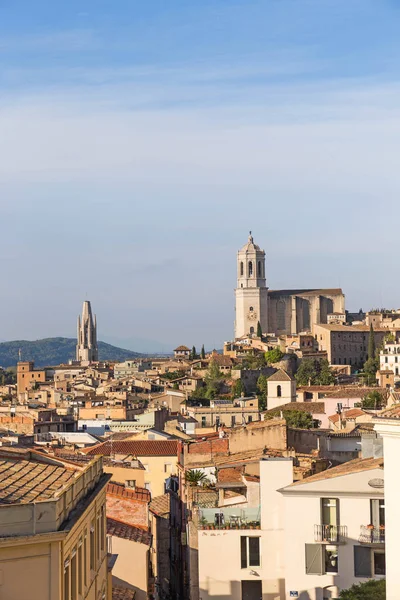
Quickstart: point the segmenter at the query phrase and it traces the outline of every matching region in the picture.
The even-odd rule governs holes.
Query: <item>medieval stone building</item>
[[[236,306],[235,323],[235,339],[251,334],[256,334],[258,321],[263,333],[273,333],[277,335],[284,335],[297,334],[304,331],[311,331],[314,325],[328,323],[328,315],[345,313],[345,299],[341,288],[323,289],[268,290],[266,283],[265,258],[265,252],[256,245],[250,232],[248,241],[237,253],[237,287],[235,291]]]

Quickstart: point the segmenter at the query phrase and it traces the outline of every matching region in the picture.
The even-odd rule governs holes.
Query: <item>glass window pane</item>
[[[386,574],[385,561],[385,554],[383,553],[374,552],[374,574],[377,575],[384,575]]]
[[[249,542],[249,566],[260,566],[260,549],[259,538],[257,537],[250,537],[248,538]]]
[[[322,525],[338,525],[338,500],[331,498],[322,498]]]
[[[338,573],[338,548],[334,546],[326,546],[325,553],[325,573]]]

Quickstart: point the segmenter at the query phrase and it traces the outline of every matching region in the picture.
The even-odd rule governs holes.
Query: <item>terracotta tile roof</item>
[[[268,378],[268,381],[294,381],[294,378],[290,375],[284,370],[283,369],[279,369],[272,375]]]
[[[170,494],[164,494],[163,495],[155,497],[150,503],[149,507],[150,511],[154,513],[159,516],[164,516],[170,513]]]
[[[150,532],[134,526],[127,523],[122,522],[113,518],[107,517],[107,534],[124,539],[144,544],[150,546],[151,544],[151,536]]]
[[[0,460],[0,504],[27,503],[44,501],[52,498],[73,480],[76,474],[76,471],[58,466],[36,462],[33,460],[22,460],[2,457]]]
[[[136,593],[134,590],[130,590],[113,584],[112,587],[112,600],[134,600],[135,598]]]
[[[358,398],[362,399],[369,393],[373,391],[377,391],[385,397],[387,396],[387,390],[384,388],[380,388],[376,387],[372,388],[365,387],[361,388],[353,387],[351,388],[346,388],[331,392],[325,396],[328,398],[336,398],[340,399],[349,398]]]
[[[290,402],[266,411],[266,414],[272,414],[281,411],[296,410],[306,412],[313,414],[325,414],[325,406],[324,402]]]
[[[367,413],[359,408],[355,408],[347,411],[344,411],[342,415],[342,419],[346,420],[347,419],[352,419],[361,416],[366,415]],[[329,417],[329,421],[335,423],[340,420],[339,419],[339,414],[335,414]]]
[[[218,470],[217,479],[218,483],[243,483],[242,474],[242,467],[223,467]]]
[[[191,350],[187,347],[183,345],[182,345],[178,346],[178,347],[174,349],[174,352],[179,351],[189,351]]]
[[[383,458],[368,458],[364,459],[355,459],[311,476],[303,480],[294,483],[286,487],[290,489],[295,486],[301,485],[347,475],[350,474],[379,468],[383,469]]]
[[[126,488],[125,486],[111,481],[107,486],[107,494],[144,502],[149,502],[151,498],[151,493],[147,489],[139,487],[132,489]]]
[[[217,353],[213,353],[210,359],[220,366],[226,367],[230,367],[233,365],[233,361],[231,357],[224,355],[219,354]]]
[[[112,442],[108,441],[90,448],[86,453],[89,455],[97,455],[110,456],[112,451],[114,454],[140,456],[172,456],[177,455],[178,444],[177,440],[145,440],[129,441],[120,440]]]
[[[383,410],[378,414],[377,413],[377,417],[390,418],[400,418],[400,405],[392,405],[392,406]]]
[[[260,481],[260,477],[256,475],[245,474],[244,476],[246,481],[254,482],[259,483]]]

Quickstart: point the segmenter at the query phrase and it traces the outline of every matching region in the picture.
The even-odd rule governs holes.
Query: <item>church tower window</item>
[[[262,275],[261,265],[261,261],[258,261],[258,277],[261,277]]]
[[[248,269],[249,277],[252,277],[253,275],[253,265],[252,261],[249,261],[248,265]]]
[[[253,306],[250,306],[249,309],[250,312],[253,312],[254,309]]]
[[[240,264],[240,276],[243,276],[244,274],[244,266],[242,261]]]
[[[281,385],[278,385],[277,388],[277,397],[281,397],[282,395],[282,390]]]
[[[250,334],[253,334],[254,332],[254,327],[250,327]]]

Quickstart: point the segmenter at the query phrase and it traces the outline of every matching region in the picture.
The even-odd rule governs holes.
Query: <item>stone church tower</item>
[[[88,362],[93,362],[98,361],[97,329],[96,315],[93,319],[90,301],[84,301],[82,313],[82,317],[78,317],[77,335],[76,358],[77,361]]]
[[[250,231],[248,242],[238,251],[237,258],[237,287],[235,291],[235,297],[236,303],[235,312],[235,338],[239,338],[246,335],[257,333],[257,324],[260,322],[263,333],[268,333],[268,289],[266,285],[265,264],[265,252],[255,245]]]

